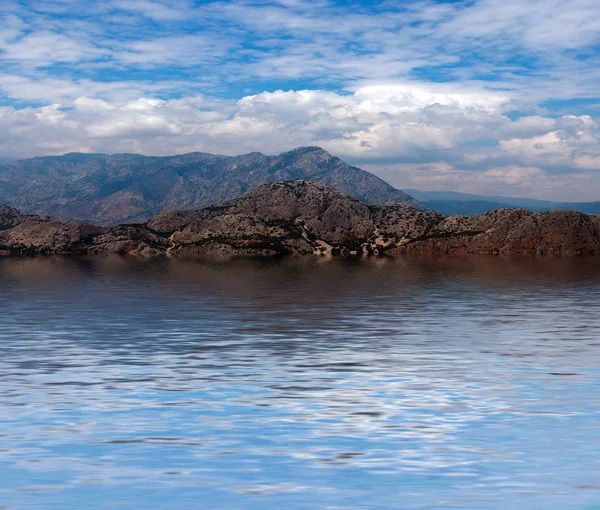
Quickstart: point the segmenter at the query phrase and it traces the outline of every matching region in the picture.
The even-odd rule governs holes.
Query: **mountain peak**
[[[28,213],[52,215],[59,218],[103,225],[143,222],[162,211],[183,210],[196,210],[233,199],[262,184],[307,179],[329,186],[344,194],[371,204],[386,202],[401,202],[425,209],[411,197],[370,173],[347,164],[320,147],[310,146],[297,148],[277,156],[266,156],[258,152],[232,157],[201,153],[164,157],[148,157],[129,155],[108,155],[76,154],[22,161],[17,165],[0,165],[0,201]]]
[[[324,156],[333,157],[331,154],[322,148],[317,146],[307,146],[303,147],[299,147],[291,150],[280,155],[282,156],[289,155],[319,155]]]

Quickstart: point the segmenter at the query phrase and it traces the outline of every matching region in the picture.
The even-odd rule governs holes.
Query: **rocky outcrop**
[[[25,252],[42,253],[67,253],[89,236],[99,233],[100,229],[92,226],[70,222],[62,222],[54,220],[37,220],[24,221],[13,228],[6,231],[0,238],[0,245],[8,246],[12,250],[21,250]]]
[[[398,250],[397,253],[407,253],[437,255],[488,254],[509,255],[513,254],[530,255],[600,255],[600,216],[588,215],[574,211],[554,211],[535,213],[519,209],[502,209],[471,217],[461,216],[449,217],[434,227],[428,235],[420,239],[416,238]]]
[[[95,254],[112,253],[150,255],[157,255],[165,252],[169,244],[164,237],[152,232],[142,225],[107,228],[80,223],[60,221],[49,217],[24,215],[13,209],[10,216],[3,216],[0,211],[0,254],[5,255]]]
[[[72,222],[62,222],[47,216],[26,215],[13,208],[0,204],[0,253],[38,254],[61,253],[70,253],[76,245],[88,236],[92,236],[100,232],[100,228],[89,225]]]
[[[87,222],[103,225],[146,221],[163,210],[197,210],[238,197],[249,190],[262,184],[304,178],[330,186],[347,195],[356,197],[366,203],[399,202],[427,210],[411,197],[368,172],[348,164],[318,147],[303,147],[275,156],[268,156],[257,152],[235,157],[200,153],[194,153],[165,157],[149,157],[133,154],[119,154],[115,155],[74,153],[58,156],[36,158],[0,165],[0,202],[31,213],[50,215],[63,220]]]
[[[92,255],[111,254],[109,253],[136,255],[146,257],[164,254],[171,245],[167,236],[158,234],[150,229],[143,225],[126,225],[113,228],[107,228],[90,238],[85,242],[81,244],[81,250],[88,254]]]
[[[433,225],[442,219],[439,215],[420,211],[404,204],[384,204],[377,206],[369,206],[324,185],[303,180],[259,186],[238,199],[193,213],[168,212],[158,215],[148,223],[148,227],[158,232],[169,233],[173,246],[170,253],[187,254],[203,253],[207,250],[214,252],[216,245],[230,253],[239,252],[244,254],[254,251],[264,254],[305,253],[361,253],[380,252],[411,235],[421,236],[426,234]]]
[[[185,256],[218,255],[267,255],[323,253],[379,253],[414,236],[423,236],[442,218],[431,213],[419,211],[405,204],[394,203],[370,206],[324,185],[304,180],[262,185],[237,199],[197,211],[178,211],[161,213],[145,224],[132,224],[115,227],[99,227],[86,224],[59,221],[48,217],[23,215],[13,208],[2,208],[5,227],[0,233],[0,252],[16,254],[55,254],[59,253],[92,254],[118,253],[144,255],[163,254]]]
[[[25,215],[9,207],[0,206],[0,252],[7,254],[46,254],[65,253],[94,255],[115,253],[145,256],[162,255],[186,257],[211,256],[259,256],[293,254],[368,254],[393,255],[412,254],[436,256],[473,254],[574,255],[600,254],[600,216],[590,216],[572,211],[557,211],[537,213],[516,209],[492,211],[475,217],[453,216],[448,218],[399,203],[369,205],[322,184],[304,180],[296,180],[263,185],[234,200],[196,211],[163,212],[144,224],[129,224],[116,227],[99,227],[86,224],[60,221],[49,217]]]
[[[25,216],[17,210],[8,206],[0,204],[0,230],[8,229],[15,226],[19,224]]]

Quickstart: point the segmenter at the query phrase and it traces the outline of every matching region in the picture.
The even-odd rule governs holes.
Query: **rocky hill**
[[[132,154],[113,155],[73,153],[62,156],[36,158],[0,165],[0,202],[30,213],[51,215],[60,219],[110,225],[128,222],[143,222],[164,210],[196,210],[234,198],[261,184],[303,178],[328,185],[347,195],[353,196],[366,203],[395,202],[407,203],[418,208],[427,209],[405,193],[396,189],[369,172],[348,165],[338,158],[317,147],[305,147],[276,156],[253,153],[236,157],[199,153],[165,157],[149,157]]]
[[[142,225],[123,226],[108,228],[81,223],[58,220],[49,216],[31,215],[23,214],[15,209],[0,204],[0,255],[31,255],[124,253],[146,255],[157,255],[165,252],[169,243],[162,237],[156,235]]]
[[[168,235],[173,244],[171,252],[183,255],[201,255],[207,253],[252,253],[258,251],[265,254],[303,253],[353,253],[381,251],[385,247],[409,238],[425,235],[431,227],[443,218],[438,215],[420,211],[406,204],[390,203],[371,206],[345,195],[330,187],[304,180],[297,180],[261,186],[232,201],[195,212],[168,212],[159,214],[148,223],[148,227],[157,232]]]
[[[475,216],[451,216],[431,228],[427,235],[420,239],[414,239],[396,252],[436,255],[488,254],[508,255],[512,254],[533,255],[600,255],[600,215],[587,215],[578,211],[562,210],[535,213],[521,209],[499,209]]]
[[[406,204],[392,203],[369,205],[322,184],[304,180],[296,180],[262,185],[233,200],[197,211],[163,212],[146,223],[106,227],[57,220],[47,216],[25,215],[10,207],[0,206],[0,252],[6,254],[93,254],[112,253],[193,257],[210,255],[375,254],[462,255],[466,254],[585,255],[600,254],[600,216],[590,216],[572,211],[557,211],[537,213],[516,209],[493,211],[474,217],[456,216],[445,218],[441,215],[418,210]]]

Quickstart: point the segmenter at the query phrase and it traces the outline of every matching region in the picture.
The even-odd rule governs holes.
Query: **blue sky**
[[[74,151],[131,152],[161,155],[197,150],[233,154],[257,150],[272,154],[303,145],[318,145],[403,187],[528,196],[566,200],[600,200],[600,43],[600,4],[595,0],[491,0],[400,2],[301,0],[253,1],[59,0],[3,0],[0,7],[0,158],[17,158]]]

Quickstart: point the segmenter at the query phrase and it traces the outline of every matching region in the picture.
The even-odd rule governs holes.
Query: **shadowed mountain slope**
[[[398,202],[425,209],[409,195],[391,186],[371,173],[349,165],[318,147],[304,147],[276,156],[252,153],[236,157],[199,153],[165,157],[150,157],[132,154],[119,154],[115,155],[72,153],[63,156],[41,157],[0,165],[0,202],[30,213],[51,215],[61,219],[94,223],[104,225],[145,221],[164,210],[190,210],[199,209],[237,197],[254,187],[267,183],[298,179],[308,179],[328,185],[347,195],[355,197],[367,203]]]

